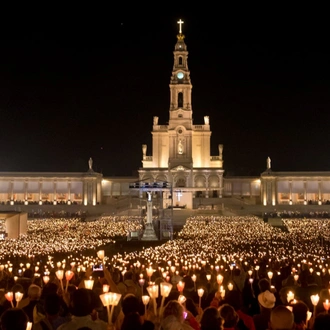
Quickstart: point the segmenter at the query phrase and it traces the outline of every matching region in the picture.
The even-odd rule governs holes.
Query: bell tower
[[[182,32],[182,24],[184,23],[181,19],[177,22],[179,25],[179,32],[177,36],[177,40],[173,54],[174,54],[174,63],[169,88],[170,86],[170,102],[169,125],[169,129],[176,127],[179,119],[184,119],[185,124],[191,127],[192,115],[191,96],[192,86],[190,78],[190,72],[188,68],[188,54],[187,47],[184,41],[185,36]]]

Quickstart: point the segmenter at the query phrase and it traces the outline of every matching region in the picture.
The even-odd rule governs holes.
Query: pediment
[[[190,168],[187,167],[182,165],[179,165],[174,167],[170,170],[180,172],[186,171],[190,171]]]

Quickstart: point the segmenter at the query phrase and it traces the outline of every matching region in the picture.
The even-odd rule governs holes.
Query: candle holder
[[[46,286],[49,281],[50,281],[50,277],[45,275],[44,277],[43,275],[43,281]]]
[[[141,295],[143,295],[143,288],[145,283],[145,279],[141,278],[138,280],[138,281],[141,288]]]
[[[67,292],[69,283],[72,278],[73,278],[74,274],[74,272],[69,270],[65,272],[66,283],[65,292]]]
[[[179,295],[178,300],[178,301],[182,306],[186,301],[186,297],[183,295]]]
[[[311,295],[310,298],[313,305],[314,306],[313,311],[313,316],[315,320],[316,314],[316,307],[319,301],[319,295],[317,294],[315,295]]]
[[[180,280],[177,284],[177,289],[181,294],[183,291],[185,286],[185,282],[181,281]]]
[[[107,308],[108,322],[108,323],[111,327],[112,323],[112,319],[114,306],[117,306],[120,300],[122,295],[117,293],[111,292],[106,292],[108,293],[101,294],[100,297],[101,300],[104,307],[105,306]]]
[[[146,269],[147,275],[149,278],[149,282],[151,282],[151,278],[154,272],[153,268],[150,267]]]
[[[110,289],[110,286],[107,284],[103,284],[102,291],[103,289],[103,293],[108,293]]]
[[[273,277],[273,273],[274,272],[270,271],[267,273],[269,280],[269,281],[271,285],[271,280]]]
[[[13,299],[14,295],[13,297],[13,292],[7,292],[5,295],[5,297],[7,300],[8,301],[11,303],[11,307],[14,308]]]
[[[55,273],[57,277],[60,282],[61,287],[62,291],[63,292],[64,292],[63,281],[64,271],[62,270],[57,270]]]
[[[144,305],[145,311],[145,317],[147,313],[147,306],[150,300],[150,296],[146,295],[142,295],[142,301]]]
[[[105,251],[104,250],[100,250],[97,252],[97,256],[101,261],[102,259],[102,263],[103,262],[105,255]]]
[[[166,297],[168,297],[170,293],[172,288],[172,284],[171,284],[167,282],[161,282],[160,285],[160,292],[162,297],[160,309],[160,315],[161,317],[163,312],[163,308],[164,302]]]
[[[91,276],[89,280],[84,280],[84,284],[85,288],[91,290],[93,289],[94,281],[92,278]]]
[[[291,291],[290,290],[287,294],[287,302],[290,303],[293,299],[294,301],[294,293]]]
[[[197,277],[194,273],[191,277],[191,278],[194,283],[194,289],[196,292],[196,283]]]
[[[201,299],[204,294],[204,289],[203,288],[199,288],[197,291],[199,299],[199,307],[201,310]]]
[[[147,287],[148,294],[149,292],[150,297],[153,301],[154,309],[154,315],[157,316],[157,305],[156,298],[158,298],[159,292],[159,286],[157,285],[152,285]]]
[[[15,292],[16,307],[17,308],[19,303],[22,299],[23,297],[23,293],[19,292]]]

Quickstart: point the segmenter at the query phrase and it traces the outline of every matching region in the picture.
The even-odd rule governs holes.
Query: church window
[[[184,93],[180,92],[178,94],[178,107],[183,107],[183,94]]]
[[[180,55],[179,60],[179,65],[182,65],[183,63],[182,57]]]

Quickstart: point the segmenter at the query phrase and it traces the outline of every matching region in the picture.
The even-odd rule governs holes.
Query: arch
[[[206,186],[206,179],[204,175],[197,175],[194,180],[195,182],[195,187],[201,188],[205,188]]]
[[[180,177],[177,178],[175,185],[175,187],[186,187],[186,180],[185,178],[180,176]]]
[[[183,64],[183,60],[181,55],[179,58],[179,63],[177,64],[182,65]]]
[[[184,93],[180,92],[178,94],[178,107],[181,108],[183,107],[183,94]]]
[[[163,182],[161,181],[166,182],[168,181],[166,175],[159,175],[156,177],[156,181],[158,182],[160,182],[158,181]]]
[[[209,187],[212,188],[218,188],[219,186],[219,179],[217,175],[211,175],[208,180],[209,183]]]

